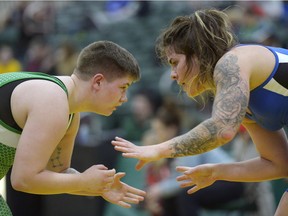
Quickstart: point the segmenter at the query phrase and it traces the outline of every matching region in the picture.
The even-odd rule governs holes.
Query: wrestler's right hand
[[[98,193],[102,193],[105,191],[109,190],[114,181],[114,175],[116,174],[116,170],[114,169],[110,169],[110,170],[105,166],[101,164],[102,165],[94,165],[89,168],[82,173],[83,185],[83,190],[88,192],[97,194]]]

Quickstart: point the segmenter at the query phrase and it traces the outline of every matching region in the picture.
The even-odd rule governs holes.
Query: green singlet
[[[0,118],[0,179],[2,179],[7,173],[13,164],[16,150],[22,129],[14,127],[5,123],[3,119]],[[2,87],[13,82],[22,80],[23,82],[27,80],[36,79],[48,80],[57,84],[68,94],[66,87],[61,80],[54,76],[51,76],[43,73],[29,72],[14,72],[10,73],[5,73],[0,75],[0,92],[4,91]],[[7,204],[0,194],[0,216],[12,216],[12,213],[9,208]],[[74,115],[70,115],[70,123],[73,116]],[[10,99],[8,102],[10,103]],[[8,96],[11,97],[11,95]],[[11,112],[11,110],[8,111]]]

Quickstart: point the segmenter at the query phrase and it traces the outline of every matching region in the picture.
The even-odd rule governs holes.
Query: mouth
[[[179,83],[180,88],[184,91],[185,91],[186,84],[184,83]]]
[[[185,82],[182,82],[177,80],[177,84],[181,87],[185,85]]]
[[[116,109],[122,105],[121,103],[120,105],[118,105],[114,106],[114,110],[118,110]]]

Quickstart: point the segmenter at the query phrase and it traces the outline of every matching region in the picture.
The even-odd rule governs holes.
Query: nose
[[[177,80],[177,72],[176,74],[175,70],[171,70],[170,77],[172,80]]]

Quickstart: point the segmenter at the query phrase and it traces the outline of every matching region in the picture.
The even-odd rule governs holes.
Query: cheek
[[[185,79],[186,75],[187,68],[183,65],[179,65],[177,68],[177,73],[180,78]]]

